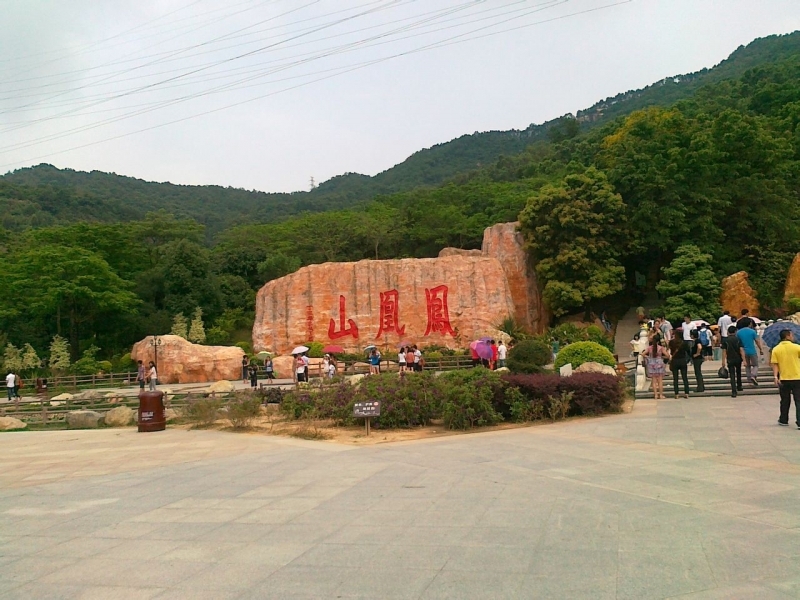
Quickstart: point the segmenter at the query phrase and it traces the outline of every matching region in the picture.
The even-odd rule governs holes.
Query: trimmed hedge
[[[508,367],[511,372],[518,373],[538,373],[542,371],[542,367],[550,362],[552,357],[552,351],[551,346],[546,340],[534,338],[518,342],[509,352],[508,357]]]
[[[573,393],[569,415],[595,415],[620,412],[625,398],[625,388],[621,379],[615,376],[597,373],[576,373],[569,377],[563,377],[553,374],[517,375],[510,374],[502,377],[509,386],[518,390],[522,397],[516,396],[515,399],[518,404],[524,397],[525,406],[511,407],[512,413],[517,414],[531,411],[536,412],[535,406],[542,405],[542,413],[547,413],[553,398],[560,398],[563,393]]]
[[[580,373],[566,379],[554,374],[504,375],[481,368],[435,373],[384,374],[368,376],[356,385],[344,381],[319,388],[302,388],[286,393],[281,403],[281,411],[290,419],[314,418],[329,419],[340,425],[353,424],[352,410],[355,402],[381,399],[381,416],[372,420],[375,428],[410,428],[430,424],[433,419],[442,419],[449,429],[467,429],[494,424],[506,420],[522,422],[546,418],[554,419],[569,415],[594,415],[619,411],[626,394],[621,380],[614,376],[594,373]]]
[[[571,363],[574,369],[587,362],[595,362],[613,367],[617,365],[612,353],[608,349],[601,345],[594,342],[577,342],[570,344],[562,349],[557,355],[554,365],[556,369]]]

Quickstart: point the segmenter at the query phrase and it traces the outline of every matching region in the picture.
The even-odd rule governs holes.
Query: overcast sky
[[[392,166],[418,150],[475,131],[521,129],[592,105],[595,101],[672,76],[712,66],[757,37],[800,30],[799,0],[389,0],[0,0],[0,173],[44,162],[80,170],[102,170],[157,181],[220,185],[272,191],[307,190],[310,176],[320,182],[345,172],[375,174]]]

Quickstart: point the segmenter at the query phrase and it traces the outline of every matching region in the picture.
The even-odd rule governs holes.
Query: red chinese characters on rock
[[[314,341],[314,323],[313,306],[308,305],[306,309],[306,337],[308,341]]]
[[[336,330],[336,324],[333,318],[330,319],[328,330],[328,335],[329,339],[334,340],[342,338],[347,336],[351,336],[356,339],[359,337],[358,328],[354,320],[350,319],[346,319],[346,301],[344,296],[340,295],[339,300],[339,331]]]
[[[450,323],[449,313],[447,300],[448,290],[448,286],[441,285],[430,289],[426,288],[425,291],[427,306],[427,324],[424,336],[428,336],[432,333],[450,334],[452,337],[456,337]]]
[[[399,326],[399,294],[396,289],[380,293],[380,313],[379,330],[376,339],[389,332],[393,332],[401,336],[405,333],[405,325]]]

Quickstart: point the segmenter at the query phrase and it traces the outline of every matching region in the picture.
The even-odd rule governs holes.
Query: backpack
[[[703,347],[711,345],[710,344],[710,339],[709,334],[707,329],[704,329],[699,331],[699,339]]]

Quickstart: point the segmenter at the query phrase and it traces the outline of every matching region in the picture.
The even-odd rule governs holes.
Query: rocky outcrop
[[[346,351],[358,351],[371,344],[392,349],[404,341],[423,345],[436,344],[453,348],[464,347],[468,342],[481,336],[496,334],[495,325],[515,311],[506,274],[499,260],[486,256],[451,256],[435,259],[365,260],[353,263],[328,263],[304,267],[292,274],[268,283],[258,292],[253,337],[254,348],[286,353],[296,345],[308,341],[342,344]]]
[[[72,411],[66,414],[65,418],[68,429],[80,429],[97,428],[103,416],[101,413],[88,410],[80,410],[76,411]]]
[[[8,431],[21,430],[26,428],[27,424],[19,419],[12,417],[5,416],[7,417],[0,417],[0,431]]]
[[[617,374],[616,369],[613,367],[599,363],[590,361],[582,364],[574,370],[574,373],[598,373],[616,376]]]
[[[447,247],[439,251],[438,257],[441,258],[452,256],[482,256],[483,254],[482,249],[471,249],[467,250],[458,248]]]
[[[517,323],[534,333],[542,333],[549,323],[550,314],[543,302],[534,269],[525,250],[523,237],[518,228],[519,223],[502,223],[486,228],[483,239],[482,252],[484,256],[496,258],[500,263],[506,275],[514,308],[513,315]]]
[[[239,379],[241,375],[241,363],[244,352],[239,347],[209,346],[194,344],[178,336],[165,335],[159,337],[161,343],[158,347],[157,365],[159,384],[208,382],[224,379]],[[151,344],[153,337],[148,337],[134,345],[130,355],[134,361],[141,360],[146,364],[155,360],[154,348]]]
[[[745,271],[741,271],[730,276],[726,277],[722,280],[722,290],[720,298],[720,303],[723,310],[728,310],[731,314],[736,315],[740,314],[740,311],[745,308],[749,309],[751,315],[758,315],[760,306],[754,291],[748,281],[749,276]]]
[[[123,427],[129,425],[134,419],[134,411],[130,408],[126,406],[120,406],[106,412],[104,418],[105,424],[110,427]]]
[[[800,298],[800,253],[798,253],[794,259],[789,270],[785,286],[784,301],[787,301],[791,298]]]
[[[218,381],[212,384],[206,391],[209,394],[226,394],[234,392],[235,388],[234,384],[230,381],[226,380],[221,380],[223,381]]]

